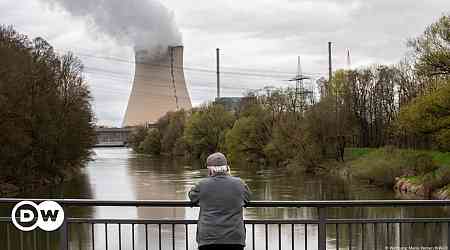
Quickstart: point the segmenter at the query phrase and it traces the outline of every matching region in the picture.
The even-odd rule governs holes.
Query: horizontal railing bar
[[[450,206],[450,200],[329,200],[325,201],[321,200],[322,201],[252,201],[248,203],[246,207],[388,207],[399,206],[403,207],[408,206]],[[121,206],[144,207],[193,207],[197,205],[185,200],[106,200],[84,199],[50,199],[66,206]],[[0,198],[0,204],[15,204],[23,200],[29,200],[38,203],[49,199],[36,199],[14,198]]]
[[[196,224],[198,220],[168,219],[106,219],[100,218],[102,219],[92,218],[69,218],[67,219],[69,223],[84,223],[101,224],[105,223],[116,224],[156,224],[154,225],[161,224]]]
[[[106,223],[115,224],[196,224],[198,220],[174,219],[119,219],[97,218],[67,218],[68,223],[83,223],[102,224]],[[251,224],[318,224],[320,220],[310,219],[248,219],[243,221],[244,223]],[[10,217],[0,217],[0,222],[12,222]]]
[[[198,220],[173,219],[108,219],[86,218],[68,218],[68,223],[97,223],[102,224],[100,223],[123,224],[196,224]],[[244,223],[249,224],[318,224],[319,220],[309,219],[253,219],[244,220]]]
[[[379,223],[445,223],[450,222],[450,218],[371,218],[369,219],[325,219],[326,223],[329,224],[358,224]]]
[[[325,219],[324,222],[328,224],[356,224],[379,223],[445,223],[450,222],[450,218],[380,218],[378,219]],[[93,219],[89,220],[84,219],[72,218],[67,220],[70,222],[77,223],[106,223],[104,222],[127,224],[196,224],[198,220],[175,220],[171,219],[167,220],[161,219],[130,219],[117,219],[119,220],[114,219],[110,220],[106,219]],[[310,219],[249,219],[244,221],[245,224],[318,224],[320,220]]]
[[[67,218],[68,223],[79,223],[102,224],[106,223],[117,224],[196,224],[198,220],[174,219],[122,219],[88,218]],[[329,219],[325,218],[324,221],[327,224],[357,224],[380,223],[446,223],[450,222],[450,218],[375,218],[353,219]],[[250,224],[318,224],[320,220],[316,219],[246,219],[243,223]],[[0,222],[11,222],[11,217],[0,217]]]

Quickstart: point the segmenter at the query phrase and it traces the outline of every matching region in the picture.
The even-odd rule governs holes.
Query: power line
[[[129,78],[123,76],[127,76],[124,74],[109,71],[97,68],[92,68],[88,67],[86,73],[92,74],[92,75],[96,77],[96,78],[101,77],[108,80],[115,80],[122,83],[129,82]],[[139,80],[139,81],[150,84],[154,87],[168,87],[169,85],[167,84],[168,78],[154,77],[152,77],[152,79],[145,78],[141,76],[137,76]],[[226,89],[242,89],[244,88],[240,87],[231,86],[224,84],[226,85],[221,85]],[[206,85],[202,84],[196,82],[195,87],[205,86]],[[206,79],[204,78],[201,80],[204,84],[206,81],[209,81],[213,79]],[[212,84],[209,86],[213,87],[215,83],[209,82],[208,83]],[[240,85],[242,85],[244,81],[240,81]]]
[[[284,78],[290,76],[295,75],[295,72],[273,71],[264,69],[248,69],[229,67],[224,66],[223,68],[227,68],[233,70],[239,70],[237,71],[226,71],[220,72],[225,74],[246,75],[252,76],[273,77],[277,77]],[[171,66],[168,62],[167,64],[163,63],[137,62],[122,58],[118,57],[102,56],[91,54],[69,51],[65,52],[71,52],[79,56],[84,57],[95,58],[104,60],[111,61],[121,62],[133,65],[145,65],[149,66],[156,67],[170,68]],[[194,67],[188,66],[180,67],[174,66],[175,69],[183,69],[189,71],[205,72],[206,73],[216,74],[216,70],[202,67]],[[318,73],[308,72],[307,75],[322,75],[322,73]],[[240,70],[246,70],[244,71],[238,71]],[[274,74],[267,74],[272,73]]]
[[[279,71],[274,71],[259,69],[244,69],[248,72],[230,71],[222,71],[224,83],[220,84],[222,89],[235,91],[234,90],[246,91],[261,88],[261,84],[252,83],[248,82],[244,83],[241,78],[245,78],[253,80],[269,79],[279,81],[283,80],[293,75],[292,73]],[[185,67],[179,67],[172,65],[161,63],[141,63],[132,61],[124,58],[100,56],[92,54],[80,53],[73,53],[85,57],[96,58],[98,59],[111,61],[122,62],[135,66],[141,65],[148,66],[156,69],[161,68],[169,70],[170,69],[184,69],[195,73],[189,75],[191,79],[195,79],[203,84],[191,84],[191,92],[197,92],[195,88],[207,89],[213,88],[214,84],[211,80],[213,75],[217,73],[215,70],[205,68]],[[130,76],[131,77],[150,84],[154,87],[168,88],[167,82],[169,81],[169,78],[161,77],[149,74],[128,74],[123,72],[119,72],[96,67],[89,66],[84,68],[89,77],[102,78],[119,82],[131,82]],[[98,94],[98,90],[105,92],[120,94],[128,94],[130,90],[116,89],[109,87],[105,88],[91,85],[94,92]],[[241,86],[248,84],[248,87],[227,86],[227,81],[233,81]],[[223,68],[243,70],[242,68],[225,67]],[[263,80],[262,84],[265,86],[269,85],[267,81]],[[152,94],[154,93],[142,92],[141,90],[140,94]],[[275,85],[284,85],[280,81]],[[267,72],[271,73],[272,72],[277,74],[267,74]],[[259,73],[260,70],[265,72],[263,73]]]
[[[132,74],[128,74],[121,72],[113,71],[102,68],[93,67],[91,66],[84,67],[87,71],[95,74],[96,72],[97,71],[106,73],[114,75],[133,76]],[[148,78],[157,79],[163,80],[167,80],[164,78],[162,78],[155,75],[145,74],[146,75],[140,74],[136,74],[135,72],[134,77],[136,79],[140,79],[144,80]],[[251,79],[276,79],[281,80],[286,78],[271,77],[268,77],[264,78],[252,76],[241,76],[243,77]],[[225,75],[224,78],[236,78],[236,76],[230,75]],[[189,75],[192,76],[197,77],[200,75]]]
[[[101,75],[106,76],[120,80],[123,80],[123,82],[130,82],[130,78],[131,74],[128,74],[120,72],[108,70],[103,68],[91,67],[85,67],[85,73],[87,73],[91,76]],[[146,82],[155,86],[167,86],[166,82],[168,81],[168,78],[155,74],[154,75],[146,74],[135,74],[134,77],[135,81],[137,78],[140,81]],[[224,86],[226,86],[228,81],[243,82],[242,77],[232,76],[223,76],[224,82]],[[204,81],[209,81],[213,79],[213,77],[204,77],[204,75],[192,75],[191,79],[194,79]],[[260,78],[245,77],[243,78],[248,78],[254,80],[260,80]],[[272,80],[280,81],[278,78],[272,78]],[[267,84],[267,80],[264,80],[263,84]],[[195,86],[199,84],[196,82]],[[158,84],[159,82],[164,84]],[[254,83],[251,85],[255,85]]]

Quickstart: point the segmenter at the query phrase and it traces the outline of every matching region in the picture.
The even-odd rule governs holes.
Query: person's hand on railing
[[[198,184],[197,184],[193,187],[192,187],[188,194],[189,198],[191,203],[190,204],[191,207],[198,206],[200,197],[200,192]]]

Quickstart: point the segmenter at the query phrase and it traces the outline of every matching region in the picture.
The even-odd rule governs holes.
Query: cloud
[[[58,11],[61,7],[73,16],[80,18],[86,22],[90,21],[96,32],[99,32],[107,35],[127,45],[131,45],[138,50],[146,50],[151,54],[158,54],[158,50],[165,49],[169,46],[181,45],[181,34],[174,20],[173,14],[163,5],[157,0],[129,0],[125,1],[121,0],[94,1],[88,0],[41,0],[51,3],[52,8],[56,6],[55,10]]]

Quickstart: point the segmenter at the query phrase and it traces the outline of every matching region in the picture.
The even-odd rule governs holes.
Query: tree
[[[335,81],[338,82],[332,82],[331,86],[339,86],[336,99],[338,107],[335,112],[337,112],[336,127],[339,136],[346,136],[358,134],[358,146],[366,147],[370,146],[377,147],[384,145],[392,138],[391,126],[396,117],[398,110],[398,105],[396,99],[398,82],[397,69],[393,67],[380,65],[349,71],[339,71]]]
[[[141,152],[141,150],[140,145],[142,141],[144,141],[148,133],[148,129],[146,127],[142,126],[138,126],[134,128],[129,137],[128,143],[135,152]]]
[[[401,129],[403,129],[412,134],[425,135],[430,135],[434,138],[437,148],[448,151],[450,150],[450,82],[448,81],[442,87],[430,94],[416,98],[413,102],[401,110],[398,122]]]
[[[225,149],[225,136],[227,132],[233,125],[235,118],[231,112],[227,112],[222,105],[209,104],[200,108],[192,114],[187,123],[184,132],[184,139],[192,158],[197,159],[206,160],[207,155]]]
[[[265,147],[264,151],[269,161],[278,165],[289,165],[293,164],[302,167],[307,171],[313,171],[315,167],[317,167],[321,159],[321,149],[317,141],[308,129],[308,123],[302,114],[292,112],[283,114],[273,129],[272,136],[269,143]]]
[[[421,74],[429,76],[437,76],[450,75],[450,15],[444,15],[436,22],[427,27],[422,35],[415,39],[409,41],[409,46],[414,48],[417,58],[416,68]]]
[[[157,125],[161,138],[161,152],[171,155],[183,155],[185,150],[184,146],[184,142],[182,140],[183,135],[187,118],[187,112],[183,110],[173,112],[169,112],[157,121]]]
[[[337,126],[336,121],[336,113],[335,106],[336,108],[335,98],[332,96],[326,96],[321,99],[321,101],[315,105],[307,112],[305,121],[306,123],[307,129],[313,138],[320,148],[320,156],[323,158],[328,158],[334,154],[336,149],[334,144],[332,143],[336,141],[336,130]],[[345,121],[344,115],[341,116],[341,121]],[[343,132],[351,133],[351,131],[346,131],[340,130]]]
[[[60,56],[56,55],[51,45],[42,38],[36,38],[31,42],[26,36],[19,34],[11,27],[0,26],[0,83],[0,128],[2,132],[0,136],[0,177],[11,183],[24,187],[34,182],[62,181],[83,166],[90,156],[90,150],[95,142],[94,117],[91,106],[91,97],[86,83],[82,76],[83,66],[80,60],[75,57],[70,53]]]
[[[159,130],[157,129],[150,129],[147,134],[144,140],[140,143],[139,147],[139,151],[153,155],[160,155],[162,146],[161,145],[161,134]]]
[[[264,149],[271,137],[270,118],[260,104],[254,104],[246,107],[241,113],[240,117],[234,124],[232,128],[226,135],[226,149],[231,162],[236,163],[258,163],[265,159]]]

